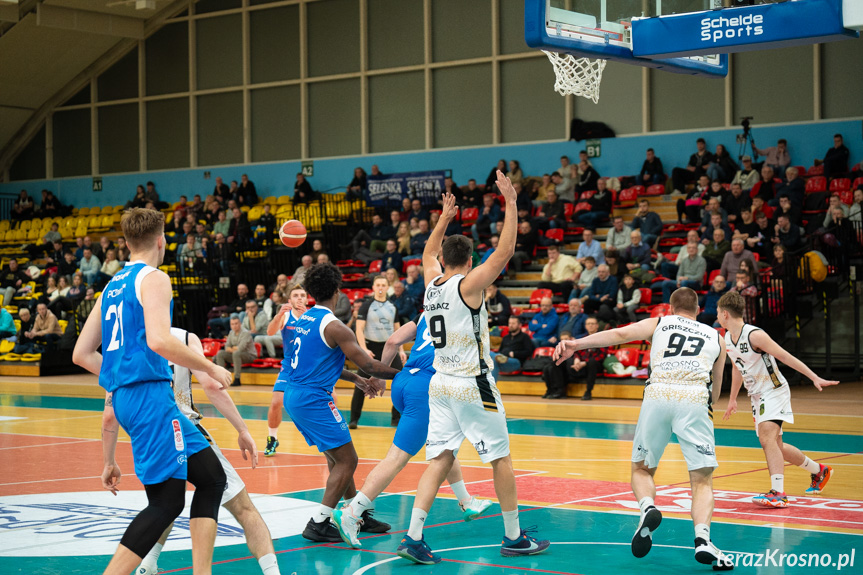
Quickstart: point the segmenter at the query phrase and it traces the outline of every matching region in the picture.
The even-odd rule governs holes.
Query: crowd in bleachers
[[[700,138],[687,166],[673,168],[669,177],[655,151],[650,148],[637,176],[602,177],[583,151],[575,163],[564,155],[555,170],[537,176],[525,175],[517,161],[500,161],[483,185],[472,178],[463,188],[447,177],[444,187],[455,195],[461,211],[445,233],[473,236],[477,265],[498,246],[504,206],[491,175],[504,168],[516,187],[519,228],[515,254],[487,298],[496,372],[541,375],[548,385],[547,397],[561,397],[569,380],[587,379],[589,393],[598,375],[625,377],[643,373],[645,355],[624,350],[583,353],[563,369],[550,366],[549,349],[561,340],[667,312],[669,295],[680,285],[694,288],[702,295],[700,320],[711,325],[716,321],[716,300],[729,288],[753,299],[770,283],[796,273],[796,255],[827,241],[845,241],[861,218],[863,179],[859,164],[850,169],[847,149],[838,135],[826,156],[810,168],[792,165],[785,141],[757,153],[766,157],[761,166],[745,155],[739,167],[720,144],[713,155]],[[345,323],[356,325],[361,300],[372,295],[367,283],[380,274],[387,282],[386,294],[402,322],[410,320],[422,305],[421,255],[432,230],[439,224],[439,208],[408,197],[395,209],[374,209],[369,227],[360,227],[346,244],[316,237],[305,244],[301,267],[270,286],[256,285],[253,295],[234,272],[238,251],[271,248],[278,226],[287,219],[299,219],[314,233],[335,201],[350,202],[352,212],[368,210],[363,200],[368,179],[383,176],[376,165],[369,174],[357,167],[343,194],[319,194],[302,174],[297,174],[293,196],[260,198],[247,175],[227,184],[217,177],[212,191],[170,204],[161,200],[153,182],[140,186],[124,206],[66,208],[47,190],[38,207],[23,189],[12,210],[12,222],[0,223],[7,248],[0,285],[4,310],[13,317],[15,333],[0,332],[10,359],[63,345],[60,337],[67,331],[72,342],[100,290],[130,257],[118,225],[123,208],[139,207],[164,210],[169,254],[165,265],[183,282],[206,281],[214,276],[230,276],[238,291],[236,300],[211,312],[206,335],[216,343],[231,331],[233,317],[254,345],[238,361],[274,367],[282,350],[265,329],[312,263],[330,260],[330,252],[345,274],[344,302],[338,312]],[[669,194],[677,201],[677,223],[664,221],[649,203]],[[505,292],[517,289],[520,281],[531,286],[527,305],[512,305]],[[754,305],[748,319],[757,321]]]

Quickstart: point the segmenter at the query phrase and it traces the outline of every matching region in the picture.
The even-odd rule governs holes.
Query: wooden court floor
[[[644,573],[686,573],[711,571],[693,561],[688,476],[678,445],[668,445],[657,474],[658,503],[666,519],[654,538],[655,546],[646,559],[634,559],[627,548],[637,520],[637,505],[628,485],[631,442],[640,402],[634,400],[550,401],[512,396],[505,399],[524,528],[533,525],[553,544],[545,555],[506,560],[497,553],[503,529],[496,504],[482,520],[464,525],[450,490],[443,488],[428,518],[425,537],[445,561],[434,567],[415,566],[393,555],[408,523],[414,490],[426,464],[420,452],[377,502],[377,517],[394,525],[391,533],[363,538],[363,550],[308,542],[299,535],[318,503],[326,477],[326,463],[314,448],[309,448],[288,419],[281,425],[279,452],[253,470],[236,452],[236,437],[228,423],[204,404],[205,425],[240,473],[272,532],[282,573],[347,575],[395,573],[550,573],[610,575],[638,570]],[[130,519],[146,504],[141,484],[135,479],[127,436],[121,434],[117,460],[124,474],[118,498],[100,490],[101,455],[99,433],[103,393],[92,376],[50,378],[0,378],[0,573],[100,574]],[[716,505],[711,536],[721,549],[734,555],[739,571],[750,573],[863,573],[863,383],[851,383],[819,393],[805,386],[791,389],[796,423],[786,428],[785,441],[835,468],[835,474],[822,495],[806,497],[809,476],[797,467],[786,467],[786,488],[792,503],[786,510],[768,510],[750,503],[751,496],[769,489],[769,477],[749,415],[742,412],[723,422],[724,397],[716,407],[717,468],[714,481]],[[358,485],[388,449],[394,432],[389,425],[389,398],[367,401],[365,412],[353,437],[361,459],[355,478]],[[236,523],[226,512],[221,516],[213,573],[260,573]],[[261,450],[264,446],[269,388],[247,386],[231,392]],[[180,520],[158,564],[165,572],[192,573],[187,523]],[[482,464],[469,444],[459,453],[470,492],[494,500],[491,468]],[[351,397],[342,391],[339,408],[348,410]]]

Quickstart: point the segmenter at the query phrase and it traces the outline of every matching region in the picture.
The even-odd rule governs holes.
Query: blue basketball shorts
[[[273,392],[285,392],[288,382],[289,374],[280,371],[275,382]]]
[[[393,404],[401,415],[393,441],[394,445],[412,456],[416,455],[425,444],[427,439],[429,419],[429,384],[434,372],[425,370],[407,371],[403,370],[397,374],[393,380],[391,390]]]
[[[348,425],[333,402],[333,398],[326,390],[316,387],[304,386],[302,387],[286,387],[284,394],[284,406],[289,416],[306,440],[309,446],[316,446],[321,453],[345,445],[351,441]]]
[[[116,418],[131,439],[135,472],[139,480],[145,485],[157,484],[172,478],[187,480],[187,458],[210,446],[206,439],[196,427],[178,408],[174,394],[168,381],[141,383],[120,387],[113,392],[112,399]]]

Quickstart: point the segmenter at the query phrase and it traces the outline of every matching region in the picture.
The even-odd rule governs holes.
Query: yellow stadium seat
[[[15,241],[16,235],[16,231],[14,230],[6,230],[4,238],[4,242],[10,243]]]
[[[280,196],[277,203],[281,205],[287,204],[291,204],[292,200],[291,196],[283,195],[285,196]]]
[[[65,330],[68,324],[68,321],[66,320],[58,320],[58,323],[62,331],[66,331]]]
[[[30,230],[32,225],[31,221],[28,221],[24,220],[26,221],[21,221],[19,225],[19,228],[23,230]]]
[[[91,216],[88,221],[89,222],[89,226],[93,228],[97,228],[101,227],[101,217],[97,215],[98,216]]]
[[[37,227],[37,228],[41,227],[42,221],[42,219],[38,217],[35,217],[31,219],[31,227]],[[5,231],[5,230],[1,224],[0,227],[0,231]],[[8,229],[8,226],[5,228]]]
[[[102,216],[112,214],[114,210],[113,206],[103,206],[101,210],[101,214],[104,215]]]
[[[0,222],[0,232],[5,232],[9,230],[11,226],[9,220],[3,220],[1,221]],[[34,218],[37,219],[39,218]]]
[[[60,228],[74,228],[77,224],[78,218],[73,216],[68,216],[63,219]]]
[[[173,211],[167,214],[166,213],[165,223],[167,224],[172,222],[174,213],[173,214]]]
[[[26,237],[28,241],[39,241],[41,238],[41,230],[37,229],[32,229],[27,232],[27,233]]]
[[[27,237],[27,232],[28,231],[19,229],[20,230],[16,230],[15,240],[18,241],[23,241],[28,238]],[[38,231],[37,234],[38,236]]]
[[[118,211],[115,211],[111,216],[113,224],[118,224],[121,222],[122,216],[122,212]]]
[[[88,207],[83,207],[79,209],[78,215],[80,216],[89,215],[90,213],[90,208]]]
[[[110,228],[113,227],[113,223],[114,223],[112,214],[104,214],[102,217],[102,227]]]
[[[278,203],[278,198],[274,196],[268,196],[261,199],[261,203],[264,204],[268,204],[273,205]]]
[[[254,221],[260,219],[263,212],[262,206],[253,206],[247,213],[249,221]]]
[[[123,205],[116,205],[118,206],[114,206],[113,209],[114,213],[119,213],[123,211],[124,207]]]
[[[251,208],[249,206],[245,205],[240,208],[241,210],[241,212],[247,213],[249,212]]]

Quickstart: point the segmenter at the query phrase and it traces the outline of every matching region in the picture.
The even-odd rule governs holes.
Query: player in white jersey
[[[505,220],[497,250],[483,263],[471,270],[472,241],[463,235],[452,236],[443,241],[445,229],[458,212],[454,197],[447,192],[444,196],[442,214],[426,245],[423,255],[423,265],[426,284],[424,311],[435,350],[433,365],[435,372],[429,384],[429,419],[426,457],[430,464],[419,482],[408,532],[398,548],[398,555],[417,563],[430,564],[440,562],[423,538],[422,529],[429,510],[442,483],[451,469],[459,448],[466,437],[474,446],[481,460],[492,465],[495,490],[501,506],[505,530],[501,551],[504,556],[529,555],[541,552],[550,545],[548,541],[537,541],[519,527],[517,492],[512,464],[504,409],[499,392],[491,375],[487,311],[484,304],[484,290],[495,281],[514,252],[517,221],[516,193],[511,182],[502,172],[497,171],[497,183],[506,202]]]
[[[697,293],[688,288],[679,288],[671,296],[672,315],[661,318],[651,318],[619,328],[601,332],[579,339],[558,343],[553,359],[559,364],[578,350],[612,346],[634,341],[651,340],[649,376],[633,440],[631,484],[641,511],[640,523],[630,545],[634,557],[645,557],[652,545],[652,533],[660,525],[662,517],[654,502],[656,494],[654,474],[672,433],[676,435],[689,471],[692,496],[691,516],[695,525],[695,558],[700,563],[713,564],[715,570],[727,570],[734,567],[710,541],[709,527],[714,505],[712,482],[712,474],[717,465],[712,417],[712,404],[720,395],[726,355],[724,344],[716,330],[695,320],[699,310]]]
[[[733,364],[731,392],[724,419],[729,419],[737,410],[737,394],[744,385],[750,398],[757,435],[764,451],[771,480],[771,490],[753,498],[753,502],[769,507],[787,507],[788,501],[784,486],[784,460],[810,472],[811,482],[806,494],[819,494],[834,473],[832,467],[813,461],[794,446],[784,443],[782,439],[782,422],[794,422],[790,401],[790,389],[777,364],[777,359],[810,379],[820,392],[824,386],[837,385],[839,381],[828,381],[818,376],[801,361],[778,345],[767,333],[743,321],[744,299],[738,292],[727,292],[718,302],[718,319],[722,327],[726,329],[725,344],[727,352]]]
[[[263,519],[251,500],[239,475],[201,424],[203,417],[195,405],[192,395],[192,373],[189,369],[172,363],[173,378],[172,387],[177,404],[182,414],[195,424],[209,442],[221,463],[227,478],[227,483],[220,504],[233,515],[243,529],[249,549],[259,562],[263,575],[280,575],[270,533]],[[226,389],[206,376],[199,380],[209,400],[240,434],[240,446],[255,446],[244,422]],[[173,522],[163,533],[158,542],[143,559],[134,575],[150,575],[158,572],[157,561],[173,527]],[[197,336],[184,330],[171,327],[171,334],[195,352],[203,355],[203,348]],[[257,452],[253,449],[251,453],[253,469],[257,464]],[[244,450],[243,457],[248,458]]]

